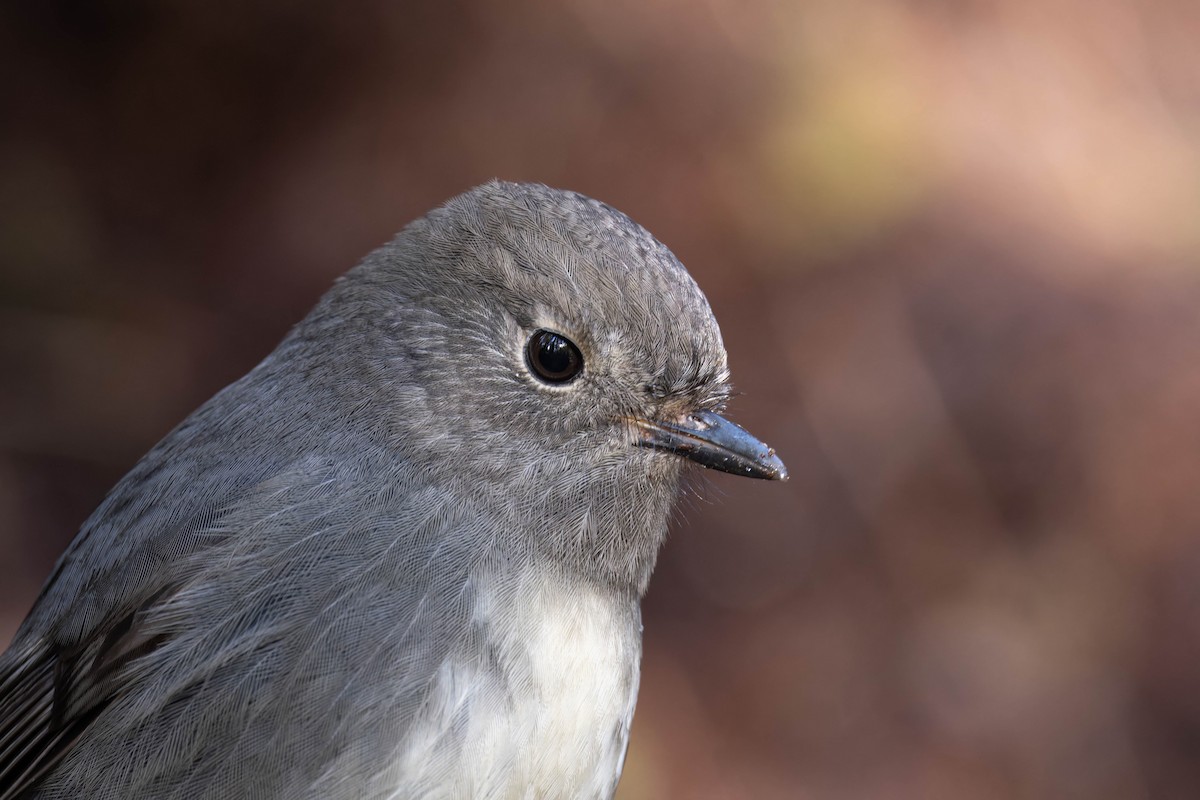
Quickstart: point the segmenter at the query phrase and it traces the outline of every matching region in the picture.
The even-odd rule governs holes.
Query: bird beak
[[[749,477],[774,480],[787,480],[787,469],[774,450],[734,423],[717,414],[709,412],[698,412],[689,415],[681,423],[641,419],[632,420],[639,432],[638,446],[668,451],[692,460],[707,468]]]

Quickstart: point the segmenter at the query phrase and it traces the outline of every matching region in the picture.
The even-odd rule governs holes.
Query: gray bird
[[[116,485],[64,553],[0,663],[0,799],[56,799],[610,798],[620,776],[636,697],[641,646],[640,608],[686,459],[733,474],[783,480],[787,471],[773,451],[719,414],[729,392],[726,354],[707,300],[676,258],[646,231],[607,204],[543,186],[492,182],[462,195],[417,221],[339,280],[268,358],[183,421]]]

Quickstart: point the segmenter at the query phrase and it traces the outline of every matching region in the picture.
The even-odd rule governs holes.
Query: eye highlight
[[[561,385],[571,382],[580,374],[583,368],[583,358],[577,346],[563,335],[540,328],[531,336],[526,347],[526,359],[529,367],[536,377],[548,384]]]

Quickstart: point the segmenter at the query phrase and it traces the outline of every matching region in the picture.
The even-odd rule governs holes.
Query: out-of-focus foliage
[[[0,640],[15,629],[53,561],[107,487],[192,407],[254,364],[338,274],[409,219],[460,190],[494,176],[569,186],[609,201],[648,226],[690,266],[721,318],[740,390],[733,414],[781,451],[794,477],[782,487],[701,475],[647,599],[645,676],[621,798],[1034,799],[1200,797],[1200,46],[1200,5],[1190,0],[1010,0],[952,3],[874,0],[757,0],[367,3],[13,0],[0,13]]]

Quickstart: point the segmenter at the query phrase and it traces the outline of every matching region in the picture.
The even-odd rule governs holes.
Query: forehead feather
[[[612,324],[631,323],[634,328],[688,330],[693,338],[720,340],[707,300],[675,256],[646,230],[616,209],[584,196],[537,185],[492,182],[456,198],[430,217],[434,227],[449,226],[445,234],[452,237],[464,234],[475,257],[461,278],[513,293],[566,314],[580,316],[586,325],[606,321]]]

